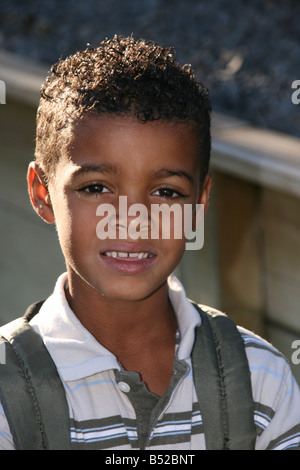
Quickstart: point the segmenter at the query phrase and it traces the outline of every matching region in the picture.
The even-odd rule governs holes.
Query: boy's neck
[[[160,336],[164,337],[176,331],[176,318],[172,306],[168,297],[168,289],[167,282],[163,285],[154,293],[146,299],[134,301],[125,301],[110,299],[103,296],[94,289],[87,285],[78,287],[69,277],[69,287],[66,291],[66,296],[69,304],[74,313],[83,325],[101,344],[114,353],[116,349],[131,350],[141,342],[144,344]]]
[[[137,301],[124,302],[107,299],[90,287],[82,290],[73,288],[72,281],[66,291],[66,296],[71,308],[84,327],[106,348],[115,355],[124,368],[129,371],[138,372],[150,391],[160,396],[166,391],[173,373],[173,364],[175,349],[175,338],[177,323],[175,314],[168,296],[167,282],[148,298]]]

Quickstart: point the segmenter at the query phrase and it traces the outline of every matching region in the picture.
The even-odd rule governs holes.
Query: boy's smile
[[[172,236],[168,239],[151,239],[151,235],[136,240],[119,236],[122,228],[122,214],[118,214],[118,202],[120,196],[126,196],[128,205],[143,204],[151,214],[151,204],[180,204],[183,210],[184,204],[207,203],[209,188],[208,182],[200,195],[199,186],[198,143],[195,131],[186,125],[163,121],[142,123],[133,118],[104,115],[83,118],[74,128],[74,137],[69,148],[69,154],[60,157],[54,176],[49,183],[49,191],[51,202],[51,212],[46,206],[40,215],[51,223],[55,221],[62,249],[65,257],[71,288],[80,288],[91,294],[90,286],[107,299],[116,300],[140,300],[149,296],[161,288],[165,288],[167,278],[179,263],[185,248],[185,239],[176,239]],[[117,217],[116,221],[117,239],[98,239],[96,232],[97,225],[101,219],[97,214],[97,207],[108,204],[116,208]],[[150,233],[151,219],[149,216],[143,223],[143,229]],[[134,219],[129,216],[126,220],[127,225]]]

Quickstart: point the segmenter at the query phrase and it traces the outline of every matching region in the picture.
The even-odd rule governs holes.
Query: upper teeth
[[[118,257],[122,257],[126,258],[126,257],[142,259],[146,258],[151,256],[151,254],[142,252],[138,253],[134,253],[130,252],[131,253],[126,252],[122,252],[110,251],[112,252],[107,252],[105,253],[106,255],[114,258]]]

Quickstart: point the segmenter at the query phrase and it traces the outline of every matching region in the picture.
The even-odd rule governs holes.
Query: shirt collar
[[[30,322],[31,326],[41,335],[46,346],[56,365],[63,380],[68,381],[81,379],[105,370],[116,369],[120,371],[121,367],[116,357],[99,343],[94,337],[82,324],[70,308],[65,295],[65,286],[68,279],[65,272],[58,279],[53,293],[43,304],[40,311]],[[181,339],[177,354],[179,360],[189,359],[193,347],[195,327],[200,324],[200,316],[187,298],[183,287],[174,274],[168,278],[169,296],[176,315]]]

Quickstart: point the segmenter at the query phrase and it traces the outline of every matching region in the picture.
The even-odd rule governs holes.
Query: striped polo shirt
[[[199,314],[186,297],[183,287],[173,274],[168,280],[170,299],[177,317],[178,329],[174,362],[174,373],[166,392],[161,398],[149,391],[137,373],[125,370],[114,355],[100,344],[83,326],[69,307],[65,295],[66,273],[59,277],[53,293],[42,306],[40,311],[30,322],[32,326],[42,337],[46,346],[56,365],[65,389],[70,415],[70,432],[73,449],[82,450],[128,450],[135,449],[158,450],[205,450],[205,436],[203,432],[202,419],[195,390],[190,358],[195,336],[195,328],[200,322]],[[250,368],[255,408],[255,422],[257,434],[256,449],[300,449],[300,392],[286,360],[277,350],[264,340],[243,328],[239,328],[244,341]],[[15,449],[4,412],[0,408],[0,449]]]

